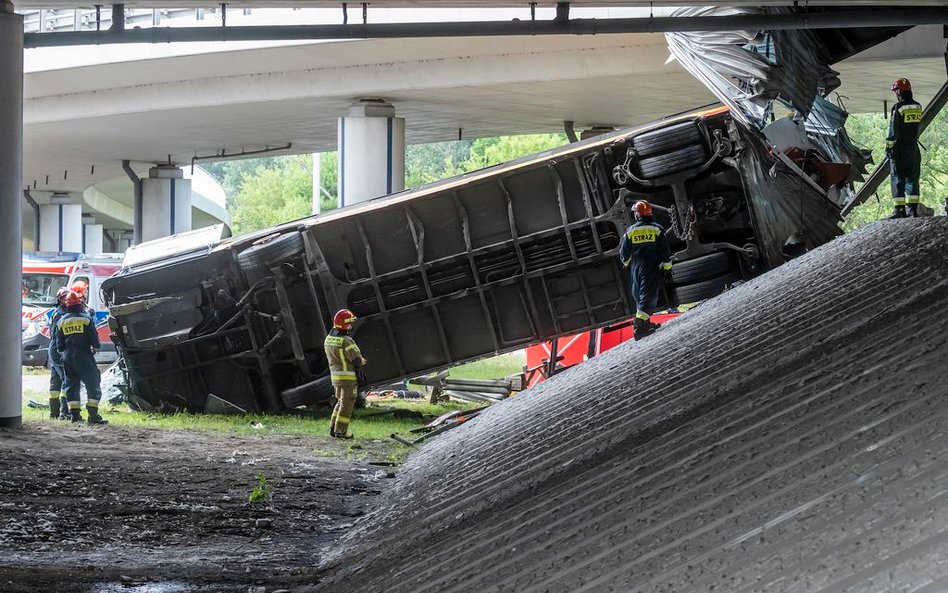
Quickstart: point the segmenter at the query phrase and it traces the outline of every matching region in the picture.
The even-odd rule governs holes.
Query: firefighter
[[[913,99],[911,84],[907,78],[900,78],[893,83],[891,90],[896,93],[897,101],[891,110],[889,132],[886,145],[886,153],[889,159],[894,211],[890,218],[918,217],[920,164],[921,156],[918,144],[923,107]]]
[[[652,220],[652,206],[646,201],[638,201],[632,207],[636,222],[627,229],[620,242],[619,256],[623,266],[630,268],[632,297],[637,309],[633,323],[635,341],[654,332],[660,326],[649,319],[657,307],[659,290],[663,273],[672,269],[671,254],[664,228]]]
[[[327,336],[324,343],[325,352],[329,365],[331,380],[337,402],[330,419],[330,436],[346,439],[354,438],[350,430],[351,416],[357,397],[359,378],[364,380],[362,368],[367,362],[356,343],[349,334],[356,319],[355,315],[348,309],[341,309],[333,317],[333,328]]]
[[[48,349],[48,365],[50,369],[49,403],[50,409],[50,418],[69,419],[68,405],[66,395],[63,388],[65,377],[62,359],[56,345],[57,329],[59,320],[68,312],[64,301],[70,290],[62,286],[56,293],[56,306],[51,314],[49,323],[50,333],[50,343]]]
[[[70,290],[63,300],[68,312],[58,320],[56,342],[58,350],[61,354],[66,378],[65,386],[72,423],[82,421],[80,406],[80,383],[86,387],[88,420],[88,424],[108,424],[98,413],[98,404],[101,396],[100,375],[93,356],[101,346],[94,323],[85,312],[85,307],[79,294]]]

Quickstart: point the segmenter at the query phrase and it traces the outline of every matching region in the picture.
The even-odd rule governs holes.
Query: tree
[[[411,145],[406,148],[406,171],[405,188],[411,188],[440,180],[450,176],[449,172],[457,170],[461,163],[469,158],[473,141],[469,140],[456,141]]]
[[[243,234],[309,215],[312,210],[312,156],[307,154],[220,162],[202,166],[220,180],[227,194],[227,206],[232,218],[234,234]],[[408,146],[406,150],[406,187],[413,187],[497,164],[566,144],[567,140],[564,134],[546,134],[488,138]],[[322,153],[320,160],[321,211],[335,209],[338,184],[338,153]]]
[[[474,141],[470,150],[470,157],[459,164],[457,168],[448,172],[452,174],[461,174],[517,159],[524,156],[544,151],[567,144],[568,140],[564,134],[537,134],[515,136],[484,138],[480,138]]]
[[[260,166],[252,173],[242,172],[239,191],[230,210],[232,218],[234,234],[243,234],[307,216],[312,213],[312,155],[297,155],[290,157],[285,157],[274,167]]]
[[[283,157],[264,157],[266,158],[244,159],[206,163],[199,166],[217,179],[224,189],[228,208],[232,207],[231,203],[240,192],[245,175],[252,174],[260,168],[273,168],[278,166],[279,162]]]

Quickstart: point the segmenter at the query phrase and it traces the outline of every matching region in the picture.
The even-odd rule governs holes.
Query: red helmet
[[[649,202],[642,200],[635,202],[632,207],[632,211],[637,219],[644,217],[648,217],[652,216],[652,208]]]
[[[333,326],[334,328],[347,331],[351,329],[353,323],[356,319],[355,313],[347,309],[341,309],[334,315],[333,322]]]
[[[56,301],[60,304],[64,304],[65,299],[70,291],[67,287],[62,287],[57,290],[56,296]]]
[[[71,291],[77,293],[80,299],[86,299],[88,294],[88,285],[85,281],[77,280],[73,284],[70,288]]]
[[[67,307],[71,307],[75,305],[81,305],[83,301],[82,297],[77,292],[73,290],[69,290],[64,299],[63,304]]]
[[[909,80],[905,78],[899,78],[892,84],[891,89],[892,91],[897,92],[911,91],[912,89],[911,84]]]

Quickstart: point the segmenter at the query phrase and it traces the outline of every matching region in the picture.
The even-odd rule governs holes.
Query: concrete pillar
[[[339,162],[339,206],[347,206],[404,189],[405,165],[405,132],[404,119],[395,117],[395,108],[382,100],[363,100],[351,106],[346,116],[339,119],[338,132]]]
[[[147,241],[191,230],[191,180],[183,178],[183,172],[179,167],[162,165],[151,168],[147,178],[142,179],[142,241]]]
[[[0,271],[6,280],[0,283],[0,427],[20,427],[22,420],[21,349],[21,271],[23,186],[22,181],[23,74],[23,18],[13,12],[13,5],[5,0],[0,0],[0,209],[4,213],[0,218]]]
[[[119,253],[123,253],[129,249],[132,245],[136,244],[134,241],[134,235],[132,231],[124,231],[115,241],[115,251]]]
[[[103,253],[104,228],[102,224],[96,224],[93,216],[84,216],[82,225],[83,229],[83,241],[82,252],[88,255],[98,255]]]
[[[83,252],[82,206],[74,204],[52,203],[40,205],[40,239],[39,250],[51,252]]]

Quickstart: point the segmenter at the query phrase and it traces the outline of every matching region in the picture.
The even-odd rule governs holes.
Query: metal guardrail
[[[107,30],[112,24],[112,13],[109,7],[103,10],[87,9],[53,9],[20,11],[24,19],[24,33],[34,33]],[[182,20],[202,21],[210,15],[215,15],[220,10],[215,8],[186,8],[136,9],[126,8],[125,13],[125,23],[134,26],[158,26],[169,20],[184,21]]]

